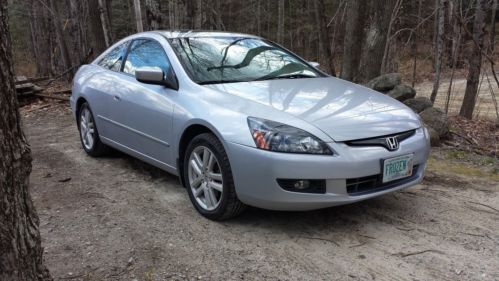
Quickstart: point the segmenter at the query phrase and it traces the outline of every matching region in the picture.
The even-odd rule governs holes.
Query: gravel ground
[[[275,212],[251,208],[238,218],[224,222],[212,222],[197,214],[177,178],[146,164],[119,153],[110,157],[95,159],[87,156],[81,148],[75,124],[67,107],[62,104],[38,110],[23,111],[25,131],[31,144],[34,161],[31,179],[31,190],[40,219],[46,262],[55,280],[374,280],[499,280],[499,183],[496,178],[455,175],[446,171],[429,171],[424,183],[418,186],[371,200],[351,205],[310,212]],[[438,167],[446,167],[440,158]]]

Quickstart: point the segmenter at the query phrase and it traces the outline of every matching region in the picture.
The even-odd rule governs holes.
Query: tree
[[[29,192],[28,183],[31,170],[31,154],[30,149],[21,127],[13,75],[11,39],[7,24],[7,0],[0,0],[0,32],[2,36],[0,40],[0,86],[0,247],[1,251],[0,258],[0,280],[51,280],[50,274],[43,263],[43,250],[39,230],[39,220]]]
[[[329,32],[327,28],[327,23],[325,15],[325,11],[324,0],[314,0],[314,8],[315,16],[317,24],[318,32],[319,49],[324,57],[325,66],[324,67],[331,75],[336,76],[336,73],[333,61],[333,57],[331,47],[330,48]]]
[[[435,54],[435,75],[433,87],[430,99],[433,104],[435,102],[440,84],[440,80],[441,74],[442,64],[444,48],[445,24],[445,14],[446,0],[436,0],[435,5],[436,3],[436,33],[435,38],[436,44],[434,52]]]
[[[284,21],[285,23],[284,16],[284,0],[278,0],[278,14],[277,33],[277,41],[279,44],[283,44],[284,42]]]
[[[67,80],[70,81],[74,74],[72,67],[72,63],[70,57],[69,51],[67,47],[66,41],[64,37],[63,30],[62,26],[63,24],[61,20],[57,5],[54,0],[49,0],[51,12],[53,19],[54,27],[56,35],[58,45],[61,56],[62,62],[65,69],[68,73]]]
[[[109,1],[102,0],[98,0],[98,4],[103,33],[106,45],[106,48],[110,46],[113,40],[112,36],[111,23],[109,7]]]
[[[27,7],[29,24],[29,29],[31,40],[31,51],[32,51],[36,66],[36,72],[38,76],[48,76],[53,74],[51,52],[45,51],[50,49],[52,24],[48,21],[51,17],[48,10],[42,6],[41,2],[37,0],[28,0],[26,3]]]
[[[476,4],[473,27],[473,40],[476,45],[473,49],[469,57],[469,69],[465,93],[459,115],[468,119],[472,119],[478,93],[479,81],[482,63],[482,55],[484,42],[486,13],[489,0],[478,0]]]
[[[148,30],[158,30],[162,25],[162,18],[160,2],[155,0],[147,0],[145,1],[146,11],[146,16],[147,26]]]
[[[98,0],[87,0],[88,4],[89,15],[88,19],[90,28],[91,45],[94,47],[95,53],[99,54],[105,50],[107,46],[102,23],[100,13]]]
[[[361,64],[361,82],[366,82],[380,75],[382,71],[381,68],[385,51],[386,44],[388,39],[388,32],[390,28],[391,16],[394,10],[396,0],[371,0],[370,4],[373,10],[372,21],[365,37],[365,52]]]
[[[347,3],[347,9],[344,40],[343,45],[343,56],[341,74],[341,78],[346,80],[353,81],[357,78],[361,56],[364,32],[365,14],[367,7],[366,1],[362,0],[352,0]]]
[[[140,4],[140,0],[134,0],[134,11],[136,23],[137,28],[137,32],[142,32],[144,31],[143,27],[142,18],[141,8]],[[103,0],[98,0],[101,1]]]

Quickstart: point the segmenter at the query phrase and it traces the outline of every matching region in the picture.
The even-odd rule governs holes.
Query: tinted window
[[[107,68],[114,71],[119,71],[121,67],[121,66],[127,46],[128,43],[123,43],[109,52],[104,58],[102,58],[98,64],[103,67]]]
[[[130,74],[134,75],[137,68],[144,67],[158,67],[162,69],[165,74],[169,73],[170,69],[170,64],[162,46],[158,42],[151,40],[147,40],[137,40],[133,41],[131,48],[127,57],[123,71]]]

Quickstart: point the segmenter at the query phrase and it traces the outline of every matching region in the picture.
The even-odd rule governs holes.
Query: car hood
[[[315,126],[327,134],[335,141],[343,141],[367,138],[397,133],[418,128],[421,126],[419,119],[415,113],[403,104],[392,98],[362,86],[331,77],[323,78],[273,80],[238,83],[217,84],[205,86],[222,93],[228,94],[265,105],[275,110],[283,112],[306,121]]]

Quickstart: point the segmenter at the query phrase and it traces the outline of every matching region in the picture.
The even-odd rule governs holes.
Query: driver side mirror
[[[178,90],[179,86],[178,87],[178,82],[173,72],[169,75],[165,75],[164,71],[158,67],[139,67],[135,72],[135,76],[136,80],[142,83],[149,84],[157,85],[161,85],[171,89]]]
[[[317,68],[317,70],[320,66],[321,65],[317,62],[309,62],[309,64],[315,68]]]

